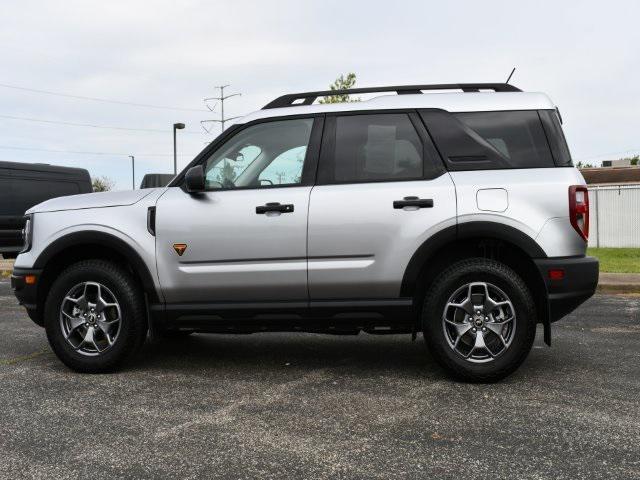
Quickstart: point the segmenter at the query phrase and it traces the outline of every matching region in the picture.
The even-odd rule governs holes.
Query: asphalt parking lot
[[[476,478],[640,478],[640,296],[597,296],[554,327],[554,348],[544,347],[540,335],[529,358],[517,373],[497,385],[471,385],[449,381],[428,356],[423,341],[411,342],[408,336],[373,336],[337,337],[302,334],[266,334],[243,336],[196,335],[180,341],[155,342],[146,346],[137,362],[122,373],[97,376],[76,374],[66,369],[49,351],[43,331],[31,323],[13,298],[7,280],[0,280],[0,478],[368,478]]]

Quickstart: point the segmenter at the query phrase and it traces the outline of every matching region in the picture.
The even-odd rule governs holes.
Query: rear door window
[[[320,183],[350,183],[406,180],[423,178],[423,144],[408,114],[404,113],[390,114],[362,114],[337,116],[331,119],[325,135],[330,137],[326,145],[330,151],[322,157],[320,174]]]

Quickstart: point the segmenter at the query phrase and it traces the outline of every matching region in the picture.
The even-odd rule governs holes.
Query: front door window
[[[247,128],[236,135],[213,154],[205,163],[206,190],[267,187],[291,185],[299,185],[302,181],[302,172],[313,123],[313,118],[306,118],[262,123]]]

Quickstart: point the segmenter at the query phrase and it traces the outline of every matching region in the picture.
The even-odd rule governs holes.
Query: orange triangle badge
[[[178,256],[182,256],[185,251],[187,248],[187,244],[181,243],[176,243],[172,245],[174,246],[173,247]]]

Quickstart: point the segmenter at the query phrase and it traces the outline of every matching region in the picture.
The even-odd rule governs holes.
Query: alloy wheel
[[[516,325],[516,314],[512,303],[508,296],[495,285],[485,282],[473,282],[464,285],[457,289],[450,297],[445,306],[442,318],[442,324],[449,347],[466,360],[473,363],[484,363],[492,361],[497,357],[503,354],[510,346],[514,337]]]
[[[120,306],[114,294],[105,286],[97,282],[84,282],[76,285],[68,291],[63,300],[60,309],[60,326],[65,339],[77,352],[89,356],[97,356],[110,349],[115,343],[120,332],[122,315]]]

